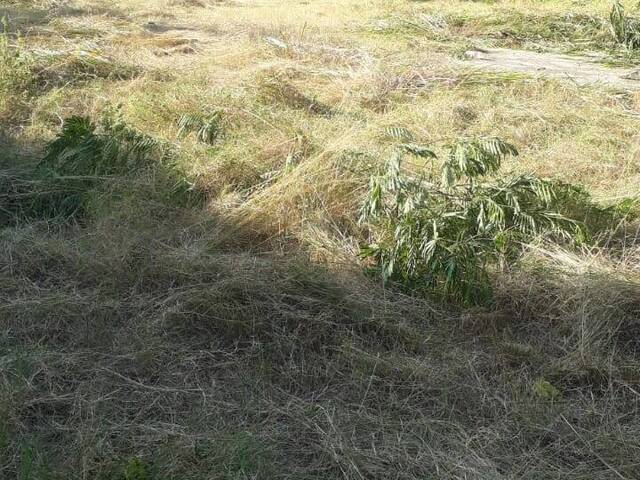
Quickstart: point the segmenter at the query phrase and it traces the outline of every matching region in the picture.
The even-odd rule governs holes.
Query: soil
[[[640,90],[640,73],[637,69],[611,68],[601,64],[602,57],[574,56],[505,49],[482,50],[472,50],[465,52],[465,63],[470,63],[480,68],[492,70],[518,72],[532,75],[559,78],[581,85],[601,85],[628,90]]]

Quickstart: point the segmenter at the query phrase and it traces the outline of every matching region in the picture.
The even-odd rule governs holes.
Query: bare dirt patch
[[[580,85],[595,85],[599,84],[611,87],[635,90],[640,89],[640,75],[636,69],[610,68],[600,63],[601,57],[573,56],[505,49],[472,50],[465,52],[465,61],[484,69],[518,72],[525,74],[558,78],[568,80]]]

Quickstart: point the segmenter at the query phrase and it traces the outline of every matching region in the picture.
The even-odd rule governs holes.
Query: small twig
[[[130,383],[145,389],[154,391],[158,391],[178,393],[201,393],[203,389],[183,389],[167,387],[158,387],[144,384],[135,380],[120,374],[113,370],[106,368],[102,369]]]

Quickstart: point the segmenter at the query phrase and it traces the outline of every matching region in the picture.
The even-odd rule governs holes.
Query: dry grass
[[[0,259],[0,478],[36,479],[388,479],[639,478],[640,259],[637,234],[631,225],[595,246],[576,251],[552,244],[532,246],[523,259],[495,276],[496,302],[486,309],[465,310],[399,294],[364,275],[356,253],[366,234],[356,220],[369,170],[389,153],[381,131],[390,126],[410,127],[419,141],[439,147],[460,136],[497,135],[515,144],[522,154],[507,167],[579,183],[607,205],[639,194],[638,138],[640,98],[635,94],[511,74],[472,72],[456,55],[469,44],[557,50],[597,50],[620,61],[602,30],[609,2],[458,1],[406,2],[365,1],[169,0],[35,0],[31,2],[0,1],[0,17],[8,17],[8,49],[0,50],[0,203]],[[179,165],[208,200],[204,208],[177,206],[161,191],[165,184],[151,174],[109,179],[89,193],[86,216],[74,222],[12,216],[30,168],[66,116],[98,113],[119,102],[129,124],[173,146]],[[182,116],[221,111],[221,133],[212,144],[199,142],[196,135],[178,136]]]
[[[90,233],[67,231],[43,237],[36,226],[6,233],[3,239],[3,412],[8,438],[4,468],[9,474],[26,468],[25,448],[32,446],[36,459],[29,478],[47,478],[43,472],[51,470],[64,478],[107,477],[136,455],[151,467],[155,478],[289,478],[385,478],[424,478],[435,474],[447,478],[536,478],[549,475],[563,478],[634,478],[638,449],[637,335],[640,294],[636,249],[616,261],[596,252],[580,255],[535,249],[529,260],[537,266],[509,280],[499,311],[456,314],[381,290],[355,273],[329,271],[308,265],[308,260],[227,252],[211,247],[217,223],[191,225],[187,219],[172,218],[148,231],[140,224],[133,233],[109,221]],[[552,398],[534,388],[542,378],[560,393]]]

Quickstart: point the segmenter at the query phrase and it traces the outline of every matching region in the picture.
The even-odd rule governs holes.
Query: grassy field
[[[600,56],[605,64],[636,66],[639,56],[615,43],[609,25],[610,1],[314,0],[0,0],[0,171],[0,478],[24,480],[313,479],[640,479],[640,251],[637,200],[640,188],[640,94],[538,77],[475,70],[462,59],[465,49],[497,47]],[[441,156],[456,139],[497,135],[520,151],[503,168],[580,185],[600,207],[625,213],[578,245],[545,236],[528,243],[519,258],[490,272],[492,300],[480,306],[463,306],[380,282],[358,255],[372,234],[358,219],[373,168],[388,159],[393,146],[383,132],[402,127]],[[117,131],[132,143],[142,138],[146,162],[76,167],[62,175],[44,178],[41,161],[72,116],[88,116],[100,133]]]

